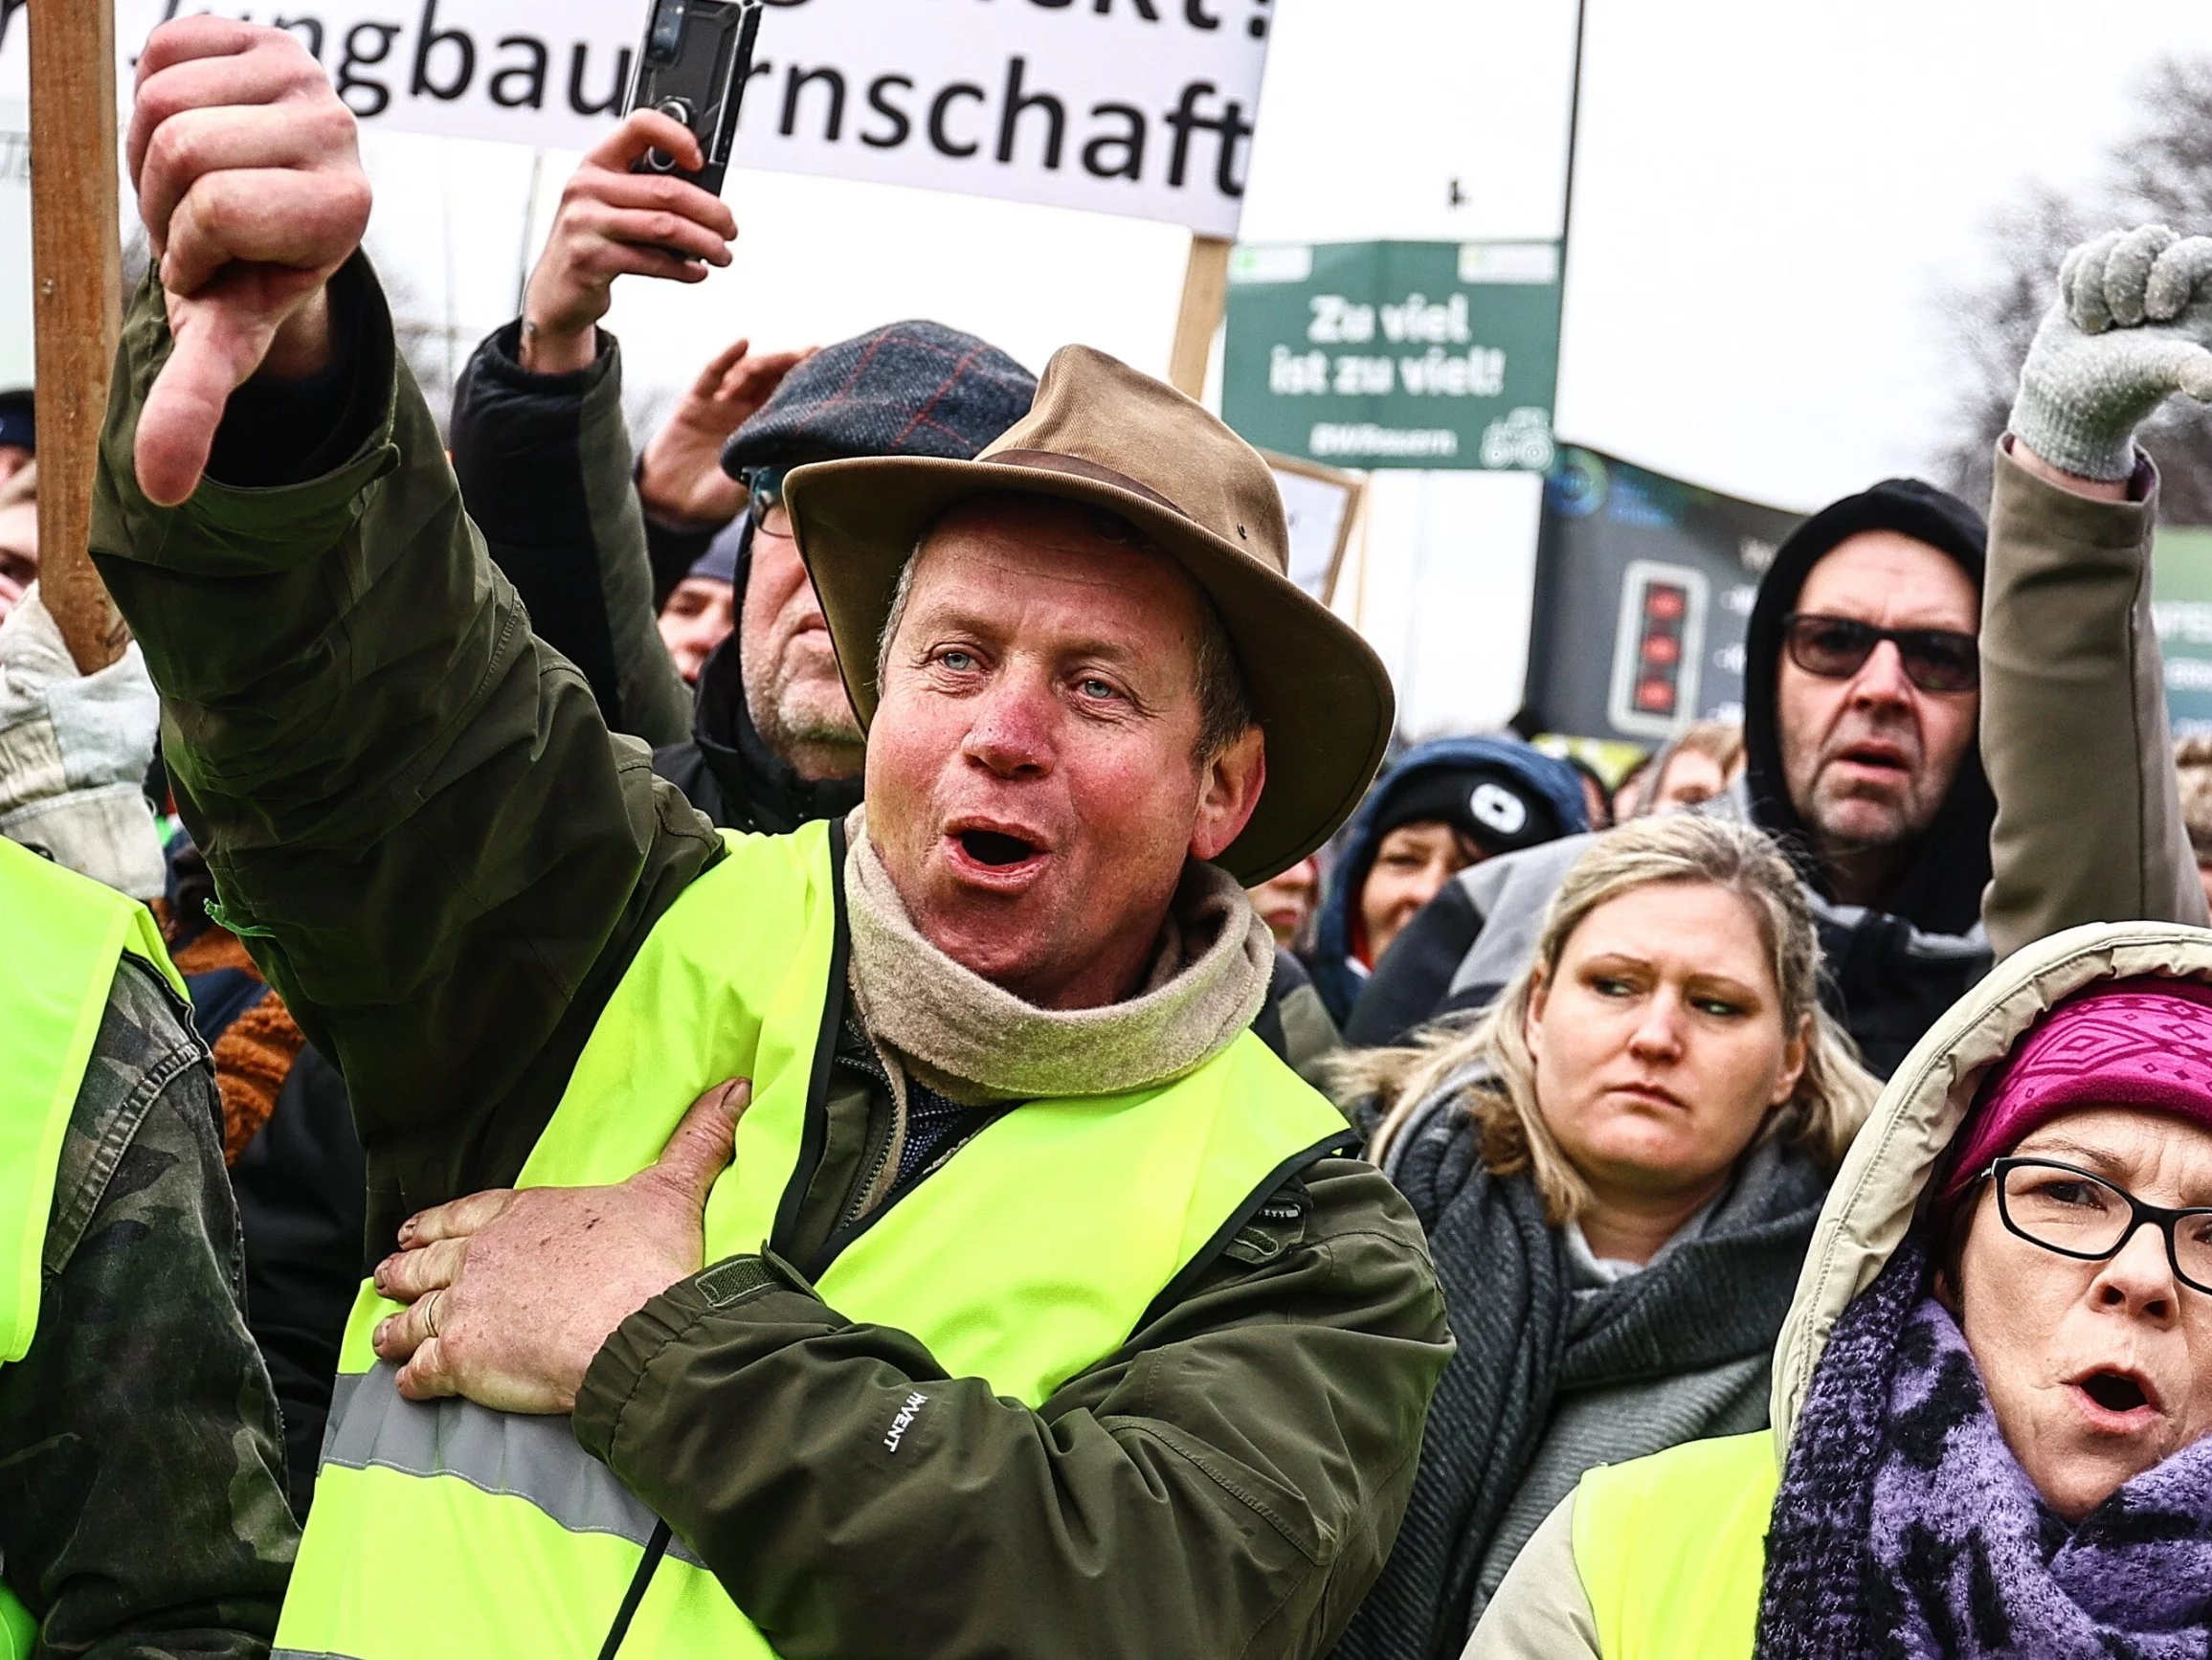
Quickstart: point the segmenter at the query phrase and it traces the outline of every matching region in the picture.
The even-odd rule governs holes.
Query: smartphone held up
[[[766,0],[652,0],[628,110],[652,108],[688,127],[699,144],[704,164],[696,171],[680,168],[675,157],[654,148],[637,163],[636,170],[682,178],[719,196],[724,185]]]

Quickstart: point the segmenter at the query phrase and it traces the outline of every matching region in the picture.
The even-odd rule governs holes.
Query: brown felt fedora
[[[1288,532],[1280,494],[1262,458],[1195,401],[1101,352],[1071,346],[1048,364],[1031,413],[972,461],[905,457],[860,458],[802,466],[786,480],[786,502],[832,636],[846,685],[863,726],[876,713],[878,645],[904,566],[935,523],[957,503],[982,494],[1036,494],[1094,505],[1120,515],[1181,566],[1213,602],[1236,647],[1267,744],[1268,779],[1250,824],[1218,862],[1247,886],[1265,880],[1317,849],[1356,808],[1386,751],[1396,712],[1393,689],[1382,662],[1354,631],[1287,579]]]

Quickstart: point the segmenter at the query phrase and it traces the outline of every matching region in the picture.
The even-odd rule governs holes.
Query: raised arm
[[[1998,461],[1983,627],[1982,751],[1998,803],[1984,923],[2000,958],[2061,929],[2088,922],[2149,919],[2205,925],[2207,909],[2180,815],[2151,597],[2156,474],[2134,444],[2134,428],[2176,391],[2212,399],[2212,242],[2154,227],[2104,236],[2069,254],[2061,272],[2061,295],[2040,328]]]
[[[571,178],[526,294],[523,315],[480,345],[457,389],[450,439],[465,505],[496,563],[522,594],[537,635],[582,668],[611,727],[660,747],[690,735],[692,693],[663,648],[655,620],[662,598],[711,539],[744,508],[743,488],[719,469],[720,444],[766,402],[799,353],[752,355],[744,340],[718,353],[696,380],[636,468],[622,411],[620,349],[600,326],[616,279],[632,275],[693,283],[728,261],[735,222],[721,199],[680,178],[632,173],[631,166],[652,146],[681,145],[683,128],[650,110],[637,112],[588,155]],[[656,543],[681,565],[659,570]]]
[[[582,676],[533,638],[512,589],[486,561],[426,408],[396,354],[382,296],[356,247],[369,205],[348,116],[315,63],[288,34],[203,15],[157,30],[143,56],[128,155],[158,264],[128,316],[101,453],[92,549],[166,698],[165,747],[180,802],[213,873],[226,917],[349,1086],[369,1162],[371,1232],[382,1236],[420,1203],[511,1179],[547,1116],[604,998],[649,926],[720,847],[709,828],[652,776],[643,746],[610,737]]]

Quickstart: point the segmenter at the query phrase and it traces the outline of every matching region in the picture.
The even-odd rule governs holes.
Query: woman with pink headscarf
[[[1468,1656],[1685,1656],[1806,1660],[1866,1656],[2198,1657],[2212,1651],[2212,933],[2166,923],[2077,928],[2020,953],[1955,1008],[1898,1071],[1836,1179],[1776,1354],[1772,1431],[1705,1442],[1589,1474],[1517,1559],[1468,1648]]]

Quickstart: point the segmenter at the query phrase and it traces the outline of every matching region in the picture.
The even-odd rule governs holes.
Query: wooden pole
[[[1194,399],[1203,397],[1213,341],[1225,316],[1232,240],[1194,235],[1171,359],[1169,382]]]
[[[39,462],[40,592],[81,673],[94,673],[118,661],[128,636],[89,556],[89,525],[97,449],[120,332],[121,305],[115,34],[112,0],[31,0],[28,12],[36,407]]]

